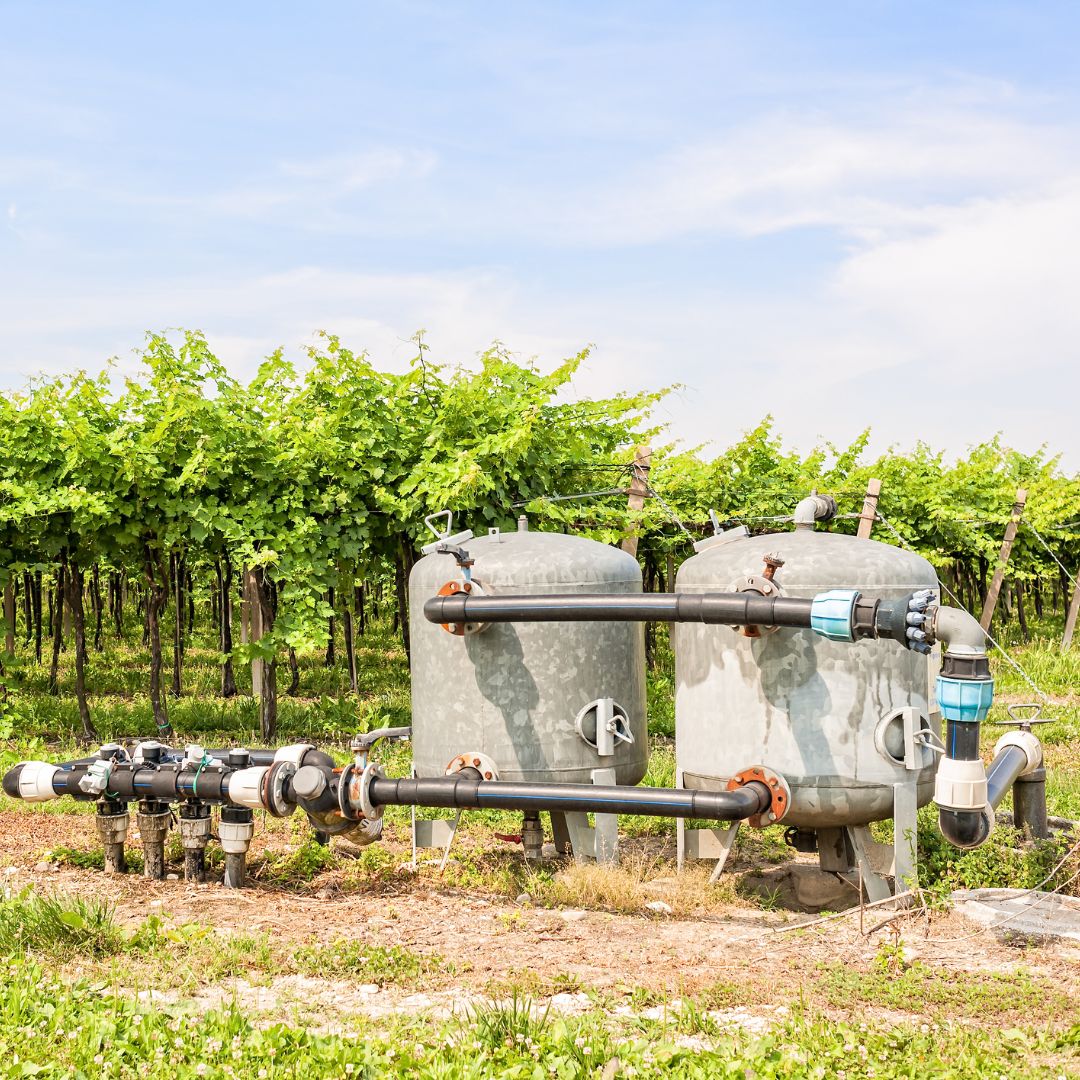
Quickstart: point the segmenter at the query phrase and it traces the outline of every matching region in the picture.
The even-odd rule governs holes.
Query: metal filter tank
[[[730,627],[680,623],[672,628],[676,667],[676,766],[684,787],[716,789],[752,761],[780,772],[790,785],[792,800],[784,824],[809,829],[856,826],[893,817],[895,785],[915,785],[919,806],[932,800],[934,782],[934,754],[925,730],[941,731],[931,691],[934,662],[885,640],[831,641],[808,629],[780,629],[750,637]],[[742,529],[699,544],[699,553],[685,562],[677,574],[676,592],[703,592],[755,587],[768,589],[769,570],[782,596],[810,597],[836,587],[857,589],[870,598],[893,599],[920,589],[939,587],[934,568],[920,556],[892,546],[844,535],[797,528],[794,532],[748,537]]]
[[[465,575],[451,556],[432,553],[417,561],[409,577],[412,686],[412,746],[417,776],[441,776],[458,754],[483,753],[493,761],[502,780],[594,783],[594,770],[614,769],[614,783],[635,785],[645,776],[648,760],[643,626],[631,623],[500,623],[453,634],[423,618],[423,604],[451,581],[461,585]],[[484,594],[641,593],[643,584],[637,560],[626,552],[585,538],[520,529],[467,539],[462,545],[474,561],[470,574]]]

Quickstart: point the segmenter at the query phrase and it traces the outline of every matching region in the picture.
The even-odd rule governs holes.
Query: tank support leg
[[[594,819],[594,855],[598,864],[615,864],[618,860],[618,816],[613,814],[595,814]],[[592,769],[591,776],[594,784],[603,785],[613,785],[617,782],[615,768]]]
[[[595,832],[588,824],[588,815],[580,812],[565,812],[563,816],[570,839],[573,856],[576,862],[580,863],[588,859],[595,858]]]
[[[889,868],[886,864],[889,860],[889,848],[877,842],[872,836],[867,826],[848,826],[846,831],[861,873],[863,887],[870,902],[879,902],[887,899],[894,894],[887,876]]]
[[[564,813],[552,811],[550,815],[554,843],[558,854],[564,856],[572,854],[572,840]]]
[[[917,832],[918,828],[917,783],[913,781],[894,784],[894,863],[893,867],[894,891],[899,894],[917,886]]]
[[[710,883],[716,883],[720,878],[733,847],[742,823],[738,821],[734,821],[721,828],[710,830],[719,842],[722,852],[710,877]]]

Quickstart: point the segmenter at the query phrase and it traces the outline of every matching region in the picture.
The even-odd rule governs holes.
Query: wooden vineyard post
[[[16,602],[14,577],[10,576],[4,587],[3,600],[3,613],[6,624],[6,632],[5,649],[7,654],[13,655],[15,650],[15,630]]]
[[[882,480],[872,477],[868,482],[862,510],[859,520],[857,535],[859,539],[869,539],[877,516],[877,506],[882,486]]]
[[[1020,488],[1017,493],[1010,520],[1006,527],[998,562],[986,598],[980,620],[980,624],[984,631],[989,631],[1003,583],[1005,571],[1018,530],[1027,497],[1027,490]]]
[[[1069,606],[1065,624],[1062,642],[1062,651],[1070,648],[1076,625],[1078,614],[1080,614],[1080,584],[1076,584],[1074,589]]]
[[[243,579],[244,600],[247,614],[248,644],[258,642],[263,634],[263,625],[262,608],[259,596],[259,589],[255,572],[245,569]],[[252,696],[259,699],[262,695],[264,668],[264,660],[256,658],[251,660]]]
[[[631,471],[631,482],[629,490],[628,509],[631,513],[638,513],[643,509],[648,492],[648,477],[651,465],[651,447],[646,445],[637,448]],[[636,524],[632,524],[629,532],[620,545],[622,550],[637,558],[638,540]]]

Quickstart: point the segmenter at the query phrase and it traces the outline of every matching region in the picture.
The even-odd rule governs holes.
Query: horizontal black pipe
[[[811,627],[812,599],[767,597],[748,592],[741,593],[561,594],[504,596],[492,595],[475,596],[462,593],[431,597],[424,605],[424,617],[432,623],[553,622],[572,621],[687,622],[732,625]]]
[[[733,821],[743,820],[768,810],[771,804],[771,793],[765,784],[753,781],[733,791],[712,792],[696,790],[558,783],[534,783],[478,780],[464,772],[456,776],[412,779],[372,778],[368,793],[372,805],[402,805],[435,807],[626,814]]]
[[[181,770],[172,765],[161,766],[120,764],[113,767],[109,776],[105,794],[120,801],[131,800],[171,800],[196,797],[211,802],[227,801],[228,772],[214,769],[194,770]],[[53,780],[53,789],[59,797],[66,795],[82,801],[94,800],[102,796],[90,795],[80,789],[79,782],[87,774],[87,767],[79,766],[55,773]],[[14,784],[17,791],[17,775]]]

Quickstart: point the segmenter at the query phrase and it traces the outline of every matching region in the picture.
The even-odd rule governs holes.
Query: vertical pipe
[[[1046,799],[1046,769],[1041,767],[1023,776],[1018,777],[1013,788],[1014,825],[1029,839],[1046,839],[1050,837]]]

